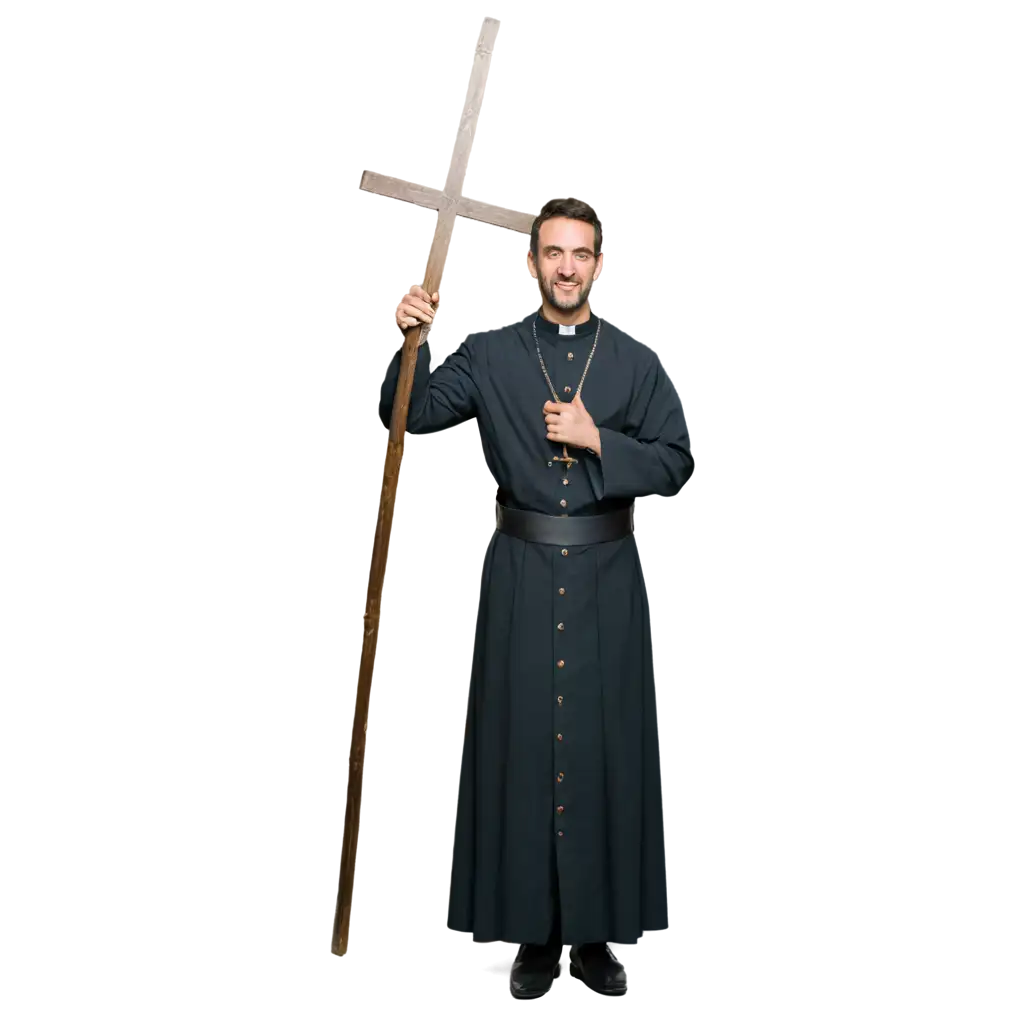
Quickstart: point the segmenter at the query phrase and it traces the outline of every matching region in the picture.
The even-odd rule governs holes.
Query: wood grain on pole
[[[388,440],[364,615],[364,631],[349,760],[349,776],[339,884],[332,939],[332,953],[341,956],[347,951],[359,823],[369,701],[378,632],[383,583],[412,385],[422,327],[418,325],[406,332]],[[444,196],[439,200],[437,225],[428,258],[423,288],[430,295],[438,291],[456,214],[456,204],[464,177],[486,81],[490,58],[499,24],[495,19],[486,18],[479,37],[465,105],[454,149]]]

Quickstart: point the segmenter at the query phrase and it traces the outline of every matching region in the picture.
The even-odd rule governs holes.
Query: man
[[[513,997],[543,996],[558,975],[563,943],[570,943],[570,973],[603,994],[624,994],[627,977],[607,943],[635,943],[643,931],[668,927],[657,721],[647,597],[633,532],[633,499],[641,495],[675,495],[694,472],[680,399],[654,352],[590,311],[589,294],[603,267],[601,224],[591,207],[573,198],[548,202],[533,223],[527,267],[540,286],[542,306],[514,325],[473,335],[431,373],[429,346],[421,339],[408,414],[408,432],[429,433],[477,417],[487,465],[497,481],[497,528],[485,554],[458,799],[447,926],[472,933],[475,940],[520,943],[509,980]],[[432,323],[441,297],[413,286],[395,310],[399,329]],[[390,363],[381,391],[380,418],[389,426],[402,350]]]

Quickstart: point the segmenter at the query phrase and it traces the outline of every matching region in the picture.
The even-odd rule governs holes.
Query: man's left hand
[[[544,404],[543,409],[547,430],[547,439],[562,444],[590,448],[600,455],[600,433],[582,401],[578,392],[570,403],[549,401]]]

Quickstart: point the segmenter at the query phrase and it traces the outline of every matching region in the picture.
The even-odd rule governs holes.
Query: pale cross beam
[[[359,190],[371,195],[419,207],[425,210],[440,210],[444,201],[444,186],[431,185],[414,179],[410,172],[387,168],[364,171],[359,179]],[[491,200],[462,196],[455,205],[456,216],[462,220],[468,220],[520,234],[527,234],[537,215],[536,211],[528,212]]]
[[[342,956],[347,949],[359,821],[369,699],[378,631],[381,596],[414,370],[420,338],[429,327],[421,323],[406,331],[393,409],[371,563],[364,620],[363,641],[349,761],[349,773],[341,867],[332,941],[332,952]],[[529,234],[534,216],[467,199],[461,193],[499,22],[485,17],[476,48],[473,68],[444,191],[439,191],[365,171],[360,188],[437,210],[438,217],[422,287],[430,295],[438,291],[454,223],[458,215]]]

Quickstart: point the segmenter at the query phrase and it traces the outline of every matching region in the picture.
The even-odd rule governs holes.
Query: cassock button
[[[558,830],[557,834],[559,837],[563,837],[564,836],[564,832],[562,830]]]
[[[560,733],[559,732],[556,736],[557,741],[562,741],[563,737],[564,736]]]
[[[563,698],[561,695],[557,696],[557,703],[561,706],[563,702]]]
[[[567,506],[567,500],[565,499],[561,499],[560,502],[560,506],[564,508]]]
[[[566,591],[564,587],[560,587],[558,592],[560,596],[564,596]]]
[[[574,359],[574,355],[572,351],[568,352],[567,357],[568,361],[572,361]]]
[[[569,482],[568,478],[563,478],[562,481],[563,485],[566,486],[570,483]]]
[[[561,553],[564,557],[568,555],[568,553],[567,549],[563,548],[562,550],[561,548]]]
[[[563,659],[559,659],[557,663],[557,667],[559,668],[563,668],[565,664],[564,660]]]
[[[563,814],[564,810],[564,806],[563,805],[559,805],[556,809],[559,815]]]
[[[563,388],[564,393],[569,394],[571,391],[571,387],[567,385]]]
[[[549,460],[547,464],[549,468],[550,467],[553,465],[553,462]]]
[[[564,623],[560,621],[557,625],[557,629],[560,631],[564,631]]]
[[[563,772],[559,772],[557,776],[557,781],[560,782],[564,779],[564,774]]]

